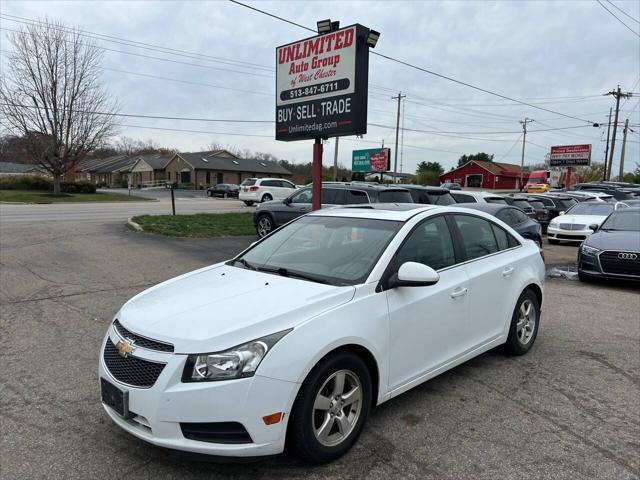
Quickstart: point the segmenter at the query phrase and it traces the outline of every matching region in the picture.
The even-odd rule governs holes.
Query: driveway
[[[541,331],[534,349],[526,356],[514,358],[493,350],[448,372],[375,409],[359,442],[351,452],[333,464],[312,468],[286,456],[246,465],[219,465],[174,456],[134,438],[113,425],[100,406],[97,370],[100,341],[114,314],[123,302],[146,287],[181,273],[230,257],[255,239],[251,238],[195,239],[166,238],[127,231],[121,222],[84,222],[71,224],[62,219],[51,222],[11,222],[0,228],[0,308],[2,365],[0,372],[0,477],[8,479],[46,478],[65,479],[143,478],[238,479],[481,479],[520,478],[589,479],[630,479],[639,477],[640,399],[640,297],[636,290],[552,279],[547,284]]]

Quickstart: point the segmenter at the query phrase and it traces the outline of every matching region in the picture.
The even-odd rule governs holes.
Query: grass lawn
[[[256,235],[251,212],[246,213],[228,213],[212,214],[208,213],[184,215],[146,215],[133,217],[133,221],[139,224],[145,231],[170,236],[196,237],[233,236]]]
[[[38,191],[8,190],[0,190],[0,202],[46,203],[44,204],[55,203],[97,202],[114,201],[148,201],[153,199],[137,196],[131,196],[119,193],[108,193],[98,192],[94,194],[64,194],[61,196],[53,196],[51,193]]]

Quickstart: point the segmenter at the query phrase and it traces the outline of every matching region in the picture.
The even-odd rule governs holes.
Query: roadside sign
[[[584,144],[580,145],[551,146],[550,159],[550,167],[567,167],[586,166],[590,165],[591,153],[591,144]]]
[[[390,170],[391,156],[391,148],[378,148],[376,149],[354,150],[352,153],[352,171],[357,172],[385,172]]]
[[[370,29],[358,24],[277,47],[276,54],[276,140],[288,141],[361,134],[365,134],[367,130],[368,65],[369,51],[365,41]]]

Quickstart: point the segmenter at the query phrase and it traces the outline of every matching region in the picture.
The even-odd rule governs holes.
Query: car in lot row
[[[580,183],[572,186],[571,189],[575,191],[587,191],[602,192],[613,196],[618,201],[631,200],[640,194],[640,185],[630,184],[622,184],[622,185],[610,182],[592,182],[588,183]]]
[[[448,205],[456,203],[455,199],[451,194],[449,189],[442,187],[425,186],[406,184],[398,184],[398,186],[407,189],[411,195],[414,203],[421,204]]]
[[[578,256],[577,263],[579,277],[582,281],[599,278],[640,281],[640,208],[624,208],[612,212],[595,232],[584,240],[578,250]]]
[[[545,269],[538,247],[498,219],[480,211],[449,206],[383,205],[370,204],[317,211],[299,218],[257,242],[231,260],[184,274],[139,293],[120,308],[104,335],[99,361],[100,397],[106,413],[118,427],[147,442],[171,449],[228,457],[255,457],[278,454],[287,448],[308,462],[323,463],[336,459],[352,447],[365,426],[370,409],[482,353],[501,345],[511,354],[522,355],[531,350],[539,331]]]
[[[614,203],[594,201],[578,203],[561,215],[553,219],[549,224],[547,230],[547,238],[549,243],[556,244],[562,241],[573,242],[581,242],[598,229],[607,216],[617,209],[629,207],[625,204],[621,202]]]
[[[506,204],[506,201],[503,196],[489,192],[481,191],[470,191],[467,190],[463,191],[450,191],[450,193],[456,201],[458,203],[495,203]]]
[[[238,198],[239,194],[239,186],[234,184],[230,184],[220,183],[207,189],[207,196],[210,197],[235,198]]]
[[[549,222],[559,215],[565,212],[578,203],[576,199],[561,193],[545,193],[543,194],[525,194],[526,198],[529,198],[533,200],[538,200],[543,203],[547,210],[548,218]]]
[[[508,195],[503,197],[507,204],[518,208],[523,211],[526,215],[530,217],[535,218],[535,210],[533,206],[529,203],[529,199],[522,196]]]
[[[244,202],[248,207],[255,203],[259,203],[283,199],[287,197],[298,188],[296,185],[288,180],[275,178],[250,178],[244,180],[241,184],[239,194],[239,199]]]
[[[347,205],[377,203],[413,203],[412,196],[406,188],[360,182],[328,182],[322,186],[322,208],[340,205]],[[275,229],[294,219],[311,211],[312,199],[312,186],[307,186],[297,191],[283,200],[275,200],[258,205],[253,215],[254,224],[258,237],[262,238]]]

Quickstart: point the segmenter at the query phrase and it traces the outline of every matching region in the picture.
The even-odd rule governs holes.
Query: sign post
[[[566,191],[570,190],[572,170],[572,167],[585,166],[589,166],[591,158],[591,144],[583,144],[579,145],[552,146],[550,153],[550,167],[566,167],[565,182]]]
[[[366,27],[356,24],[340,29],[337,22],[324,21],[332,26],[319,35],[281,46],[276,49],[276,140],[291,141],[314,139],[312,172],[313,176],[313,209],[320,209],[321,203],[323,138],[366,134],[367,128],[368,64],[370,46],[374,46],[378,39],[371,40],[373,34],[380,35]]]

